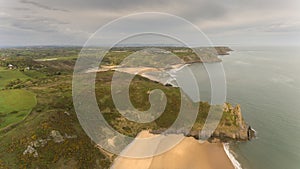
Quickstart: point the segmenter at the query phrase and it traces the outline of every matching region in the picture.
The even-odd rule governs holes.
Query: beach
[[[147,158],[132,158],[124,157],[120,156],[115,159],[113,164],[111,168],[114,169],[177,169],[235,169],[229,158],[224,150],[222,143],[211,143],[207,142],[201,143],[197,140],[192,137],[185,137],[181,142],[174,147],[168,151],[156,156]],[[154,135],[149,133],[148,131],[143,131],[137,136],[140,138],[153,137]],[[126,150],[128,151],[136,149],[134,142],[128,146],[130,147]],[[171,135],[169,136],[167,135],[166,137],[171,137]],[[146,145],[144,148],[147,149]]]

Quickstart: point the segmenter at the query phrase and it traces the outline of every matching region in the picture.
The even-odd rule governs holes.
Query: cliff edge
[[[219,142],[240,141],[246,141],[250,140],[255,137],[255,132],[251,127],[251,126],[246,123],[242,115],[241,108],[239,104],[234,107],[230,104],[225,102],[222,108],[223,110],[223,114],[218,126],[215,130],[211,135],[208,141],[213,142]],[[187,131],[183,129],[179,129],[175,131],[168,131],[168,134],[183,134],[188,137],[194,137],[195,139],[199,139],[199,134],[203,125],[202,123],[201,127],[197,126],[197,122],[196,120],[196,124],[191,131]],[[155,134],[159,134],[163,133],[166,129],[159,129],[157,130],[151,130],[150,133]]]
[[[220,140],[225,142],[231,140],[245,141],[250,140],[255,137],[255,133],[251,126],[246,123],[242,115],[242,113],[241,108],[239,104],[234,107],[230,104],[226,102],[223,106],[223,115],[222,119],[217,128],[214,132],[211,137],[211,139],[216,139],[214,138],[220,139]]]

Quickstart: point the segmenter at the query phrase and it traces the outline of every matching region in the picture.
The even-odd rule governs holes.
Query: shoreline
[[[234,164],[233,155],[228,155],[229,151],[227,152],[226,144],[220,142],[218,143],[211,143],[207,142],[201,143],[197,140],[191,137],[185,137],[182,141],[176,145],[171,149],[161,154],[157,155],[153,157],[139,158],[133,158],[118,156],[113,162],[111,169],[124,169],[128,168],[133,169],[154,169],[158,168],[171,169],[180,169],[184,168],[195,169],[220,169],[218,168],[227,169],[240,169]],[[134,141],[128,145],[125,150],[128,151],[143,148],[145,149],[150,148],[144,145],[144,147],[138,147]],[[143,131],[138,134],[137,138],[143,138],[154,137],[158,135],[150,134],[149,131]],[[157,147],[161,146],[160,142]],[[164,137],[168,137],[172,135],[168,135]]]
[[[238,161],[230,151],[230,148],[229,143],[222,143],[223,145],[224,150],[226,154],[230,160],[233,165],[235,169],[242,169],[241,163]]]
[[[85,73],[93,73],[111,71],[116,71],[130,74],[134,75],[138,75],[145,78],[155,82],[160,83],[163,85],[169,85],[173,87],[179,87],[175,84],[172,84],[171,81],[174,80],[173,73],[191,64],[176,64],[174,65],[169,66],[171,67],[162,68],[144,67],[146,66],[134,67],[126,67],[111,65],[113,66],[102,66],[99,68],[95,67],[97,68],[90,69],[85,71]],[[169,76],[166,81],[163,81],[158,78],[156,77],[158,76],[151,75],[151,73],[155,73],[159,74],[164,73]]]
[[[154,81],[162,84],[166,86],[168,85],[173,87],[177,87],[176,84],[172,84],[171,82],[172,78],[176,78],[172,76],[174,72],[184,68],[186,66],[191,65],[189,64],[179,64],[175,65],[170,66],[172,67],[166,68],[161,68],[139,67],[130,67],[108,66],[104,66],[97,70],[88,71],[90,72],[94,72],[108,71],[110,70],[122,72],[137,75],[139,75],[152,81]],[[226,167],[222,166],[223,169],[242,169],[241,165],[230,151],[229,144],[221,141],[217,143],[207,143],[209,142],[205,143],[208,144],[215,145],[211,147],[217,147],[221,145],[222,150],[218,150],[218,154],[224,154],[222,155],[226,157],[220,157],[224,163],[224,161],[228,161],[229,161],[231,165]],[[143,167],[146,169],[151,168],[155,169],[156,168],[151,166],[153,159],[157,159],[157,157],[152,158],[140,159],[136,159],[124,158],[122,157],[120,158],[126,161],[120,163],[126,163],[126,165],[132,163],[129,161],[136,161],[133,163],[140,163],[139,168],[136,169],[143,169]],[[153,72],[164,72],[168,74],[169,76],[168,80],[166,81],[159,80],[159,79],[151,74]],[[219,169],[216,167],[209,167],[208,168],[209,164],[207,164],[207,169]],[[149,164],[150,166],[148,168],[142,165],[144,164],[141,163]],[[160,158],[165,158],[164,155],[160,156],[160,155],[157,156]],[[118,168],[123,169],[123,167],[111,167],[113,168],[120,169]],[[197,139],[193,137],[190,137],[195,141],[197,141]],[[113,166],[115,166],[115,162],[113,162]],[[200,162],[205,164],[205,161]],[[130,147],[132,143],[127,146]],[[152,166],[154,166],[158,164],[153,164]],[[206,152],[207,155],[210,152]],[[227,158],[227,160],[224,160],[224,158]],[[157,135],[159,133],[155,134],[153,135]],[[154,134],[152,133],[147,133],[150,134]],[[190,141],[188,142],[192,142],[194,141]],[[130,167],[133,169],[135,168]],[[119,157],[116,158],[119,159]],[[218,161],[220,161],[219,158]]]
[[[199,164],[196,161],[195,165],[201,165],[201,168],[213,169],[218,169],[221,167],[223,169],[242,169],[241,165],[230,151],[229,143],[222,142],[212,143],[206,142],[200,146],[193,143],[199,141],[193,137],[186,137],[184,142],[188,143],[179,143],[179,145],[184,144],[192,144],[195,146],[190,151],[197,149],[205,152],[194,152],[202,156],[205,160],[194,159],[202,162]],[[191,64],[177,64],[167,68],[136,67],[131,67],[109,66],[102,66],[100,69],[90,70],[85,73],[95,72],[99,72],[112,70],[141,76],[150,80],[160,83],[164,85],[169,85],[173,87],[178,87],[174,84],[170,83],[173,77],[174,72],[184,68],[186,66]],[[137,166],[139,166],[135,169],[150,169],[163,168],[168,169],[168,166],[160,166],[160,163],[164,164],[164,160],[160,160],[167,158],[172,155],[172,149],[162,155],[158,155],[154,157],[148,158],[139,159],[135,158],[128,158],[119,156],[114,160],[111,168],[116,169],[122,169],[125,167],[130,166],[129,168],[133,169]],[[164,81],[160,80],[152,74],[153,73],[161,73],[163,72],[169,75],[169,81]],[[212,158],[214,159],[216,155],[218,156],[216,161],[222,161],[220,166],[217,167],[213,166],[219,164],[211,164],[215,162],[209,160]],[[211,153],[209,149],[204,147],[209,147],[212,149],[219,149],[214,151],[215,155],[210,155]],[[135,146],[134,141],[128,145],[125,150],[128,151],[128,148]],[[191,159],[181,160],[183,165],[184,164]],[[194,169],[194,165],[193,164],[190,169]],[[179,159],[174,161],[178,161],[181,163]],[[137,138],[141,136],[138,134]],[[205,155],[201,155],[201,153],[204,153]],[[187,153],[190,152],[186,149]],[[154,134],[148,132],[148,134]],[[181,167],[186,167],[185,165]],[[174,168],[174,166],[169,169]],[[185,156],[189,156],[188,154]],[[202,165],[206,165],[204,167]],[[138,164],[139,165],[133,165]]]

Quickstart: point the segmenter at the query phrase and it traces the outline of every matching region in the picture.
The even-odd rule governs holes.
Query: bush
[[[19,112],[17,111],[14,111],[10,112],[10,114],[17,114]]]

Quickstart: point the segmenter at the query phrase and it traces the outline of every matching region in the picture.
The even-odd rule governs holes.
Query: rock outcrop
[[[245,141],[250,140],[255,137],[255,133],[252,129],[245,121],[243,118],[240,105],[236,105],[236,107],[234,107],[228,103],[223,104],[223,117],[218,127],[214,132],[211,137],[213,140],[213,138],[217,138],[225,142],[231,140]]]
[[[255,137],[255,131],[243,120],[241,109],[239,104],[234,107],[228,103],[223,104],[223,116],[218,126],[214,132],[210,135],[209,141],[214,142],[219,141],[223,142],[227,142],[232,140],[241,141],[245,141],[250,140]],[[182,134],[188,137],[194,137],[195,139],[199,139],[199,132],[202,130],[198,130],[192,129],[194,130],[189,131],[182,129],[171,131],[169,129],[168,133],[164,132],[167,130],[163,129],[157,129],[159,130],[154,130],[150,131],[150,133],[155,134]]]
[[[27,148],[23,153],[23,155],[30,154],[34,155],[32,156],[36,158],[38,157],[38,152],[37,151],[33,146],[29,145],[28,144]]]
[[[59,131],[53,130],[52,130],[50,134],[50,138],[51,136],[52,138],[55,143],[59,143],[64,141],[64,139],[62,135],[61,135]]]
[[[24,149],[23,155],[31,155],[36,158],[39,156],[38,152],[38,148],[43,147],[45,147],[50,140],[51,142],[51,140],[56,143],[61,143],[65,141],[65,139],[76,139],[77,137],[77,135],[69,135],[65,133],[65,134],[63,137],[60,132],[56,130],[52,130],[49,135],[47,139],[38,139],[31,142],[29,144],[25,150]]]
[[[38,153],[37,148],[42,147],[44,147],[47,143],[48,142],[47,139],[38,139],[40,140],[36,140],[32,142],[30,142],[30,143],[27,147],[27,148],[23,153],[23,155],[29,154],[34,155],[32,156],[36,158],[38,157]]]
[[[225,47],[219,46],[218,47],[214,47],[218,54],[219,55],[229,55],[229,52],[234,51],[228,47],[223,46]]]

